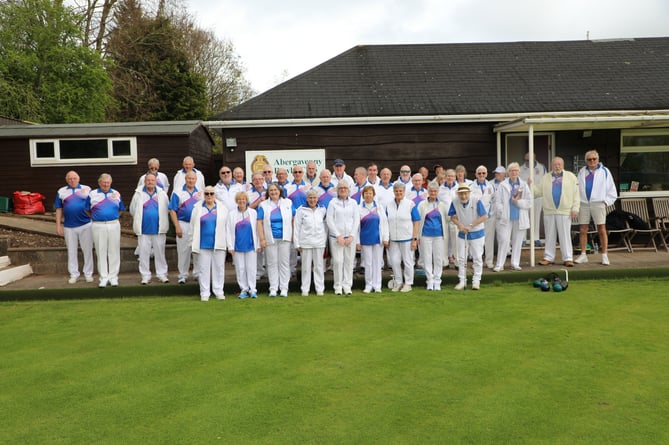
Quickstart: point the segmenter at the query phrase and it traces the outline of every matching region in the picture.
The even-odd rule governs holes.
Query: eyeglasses
[[[221,171],[220,174],[231,174],[231,171]]]
[[[205,197],[206,196],[215,195],[215,192],[204,192]]]
[[[293,171],[293,174],[303,174],[303,172],[301,171]]]
[[[590,161],[596,161],[599,159],[595,158],[588,158],[585,160]]]
[[[400,173],[411,173],[411,170],[400,170]]]
[[[267,170],[262,173],[268,174],[266,173],[272,173],[272,171],[271,170]]]
[[[487,173],[485,172],[478,172],[475,174],[480,175],[487,175]]]

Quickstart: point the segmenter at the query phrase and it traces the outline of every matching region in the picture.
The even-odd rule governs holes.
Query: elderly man
[[[265,185],[265,190],[269,184],[273,182],[274,178],[273,177],[274,173],[270,165],[265,165],[263,168],[262,174],[264,179]]]
[[[119,218],[120,212],[126,210],[121,197],[118,191],[111,188],[112,176],[104,172],[98,179],[98,188],[89,193],[85,209],[91,216],[93,241],[96,253],[100,288],[104,288],[109,284],[114,287],[119,285],[118,276],[120,269],[120,227]]]
[[[185,179],[186,182],[182,189],[173,191],[169,206],[169,210],[170,216],[175,227],[176,237],[178,276],[178,284],[185,284],[188,278],[192,255],[190,239],[191,222],[191,215],[196,204],[204,199],[203,191],[196,188],[197,178],[195,172],[191,171],[186,174]],[[193,267],[194,275],[197,275],[198,266],[197,261],[199,257],[193,256]]]
[[[195,169],[195,162],[191,156],[186,156],[182,162],[182,169],[178,170],[174,177],[173,182],[173,190],[181,190],[185,182],[185,175],[190,171],[195,172],[197,179],[196,186],[200,191],[204,189],[205,185],[205,179],[203,175],[199,170]]]
[[[234,167],[232,175],[233,179],[233,183],[234,183],[240,186],[243,191],[245,191],[248,189],[248,185],[245,179],[245,173],[243,168],[239,167]]]
[[[354,182],[351,186],[351,195],[350,197],[356,201],[356,203],[360,204],[362,197],[362,190],[368,185],[370,185],[367,180],[367,170],[363,167],[357,167],[354,172]]]
[[[341,159],[335,159],[333,166],[333,170],[332,177],[331,181],[335,187],[337,186],[340,181],[345,180],[348,182],[349,186],[353,184],[353,178],[345,172],[346,166],[345,162]]]
[[[139,270],[141,277],[141,284],[146,285],[151,282],[150,258],[153,253],[157,279],[163,283],[169,282],[167,275],[168,267],[165,256],[166,234],[169,228],[169,215],[168,210],[169,200],[165,191],[157,186],[157,175],[148,172],[145,176],[145,186],[140,190],[136,190],[130,205],[130,213],[133,217],[133,229],[138,238],[139,262]]]
[[[472,196],[477,197],[483,204],[489,216],[484,223],[485,229],[485,257],[487,268],[493,268],[495,230],[494,219],[490,218],[492,211],[492,200],[495,190],[493,184],[487,180],[487,176],[488,172],[485,166],[481,165],[477,167],[475,174],[477,179],[469,186],[472,191]]]
[[[304,178],[305,182],[309,183],[313,187],[317,186],[319,182],[319,178],[316,164],[313,160],[306,163],[306,173]]]
[[[319,176],[320,180],[319,184],[315,188],[318,193],[318,204],[326,208],[328,207],[331,200],[337,196],[336,187],[332,184],[331,179],[331,172],[327,169],[323,169]]]
[[[477,197],[471,195],[471,190],[467,184],[462,183],[458,186],[457,193],[458,199],[453,200],[449,212],[451,220],[458,230],[457,242],[458,283],[454,290],[465,290],[467,280],[467,252],[472,258],[473,266],[472,289],[479,290],[483,263],[482,259],[485,234],[484,223],[487,218],[488,213],[483,202]]]
[[[412,175],[411,168],[407,165],[402,165],[400,168],[400,173],[398,177],[394,182],[394,184],[399,183],[403,184],[406,188],[405,192],[409,191],[412,185],[411,179]]]
[[[573,250],[571,236],[571,224],[572,218],[576,218],[579,212],[580,204],[578,184],[576,176],[572,173],[564,170],[564,160],[560,157],[555,157],[552,161],[552,172],[543,176],[540,182],[536,183],[533,188],[536,204],[536,197],[541,198],[544,215],[545,247],[543,260],[538,263],[544,265],[554,264],[556,252],[556,241],[559,240],[562,259],[565,266],[573,267]]]
[[[252,175],[252,180],[251,185],[247,191],[246,190],[248,196],[249,208],[256,209],[261,202],[265,199],[266,187],[262,173],[257,172]]]
[[[528,151],[524,156],[524,162],[520,167],[520,178],[527,183],[530,177],[531,171],[534,170],[534,184],[539,184],[547,171],[546,167],[535,159],[533,168],[529,164],[530,153]],[[533,236],[536,247],[543,247],[543,244],[540,239],[540,221],[542,210],[543,199],[535,196],[533,204],[534,219]]]
[[[78,260],[78,246],[81,246],[84,262],[83,271],[86,282],[93,282],[94,263],[92,250],[93,246],[91,217],[85,211],[87,199],[91,190],[88,186],[79,184],[80,178],[76,171],[69,171],[65,178],[67,185],[58,190],[54,204],[56,211],[56,225],[58,236],[64,236],[68,254],[68,271],[70,275],[68,284],[75,284],[80,276]]]
[[[423,186],[424,182],[424,178],[421,173],[417,173],[412,176],[411,180],[412,184],[410,188],[407,190],[405,195],[407,199],[412,200],[416,206],[421,203],[427,196],[427,190]]]
[[[234,182],[232,176],[232,172],[231,168],[224,164],[219,170],[219,180],[215,186],[216,195],[216,199],[224,204],[228,211],[234,210],[237,205],[235,201],[235,196],[237,192],[244,191],[242,185]]]
[[[377,200],[385,209],[394,199],[393,186],[393,182],[391,181],[392,175],[391,170],[387,168],[383,168],[380,173],[380,181],[376,188],[377,196],[376,194]]]
[[[456,171],[453,169],[447,169],[445,172],[445,182],[439,187],[438,199],[450,208],[452,201],[457,198],[456,193],[458,186],[456,179]],[[456,245],[457,229],[455,225],[449,222],[448,227],[449,234],[448,237],[448,245],[446,246],[445,253],[448,257],[448,261],[445,262],[447,267],[449,263],[455,263]]]
[[[156,186],[162,189],[167,193],[169,189],[170,184],[167,177],[163,172],[159,172],[160,164],[159,160],[156,158],[150,158],[147,163],[148,168],[147,173],[152,173],[156,175],[157,179]],[[146,173],[139,178],[139,180],[136,189],[142,189],[145,184],[144,180]]]
[[[281,167],[276,170],[276,182],[279,186],[279,187],[282,192],[282,197],[287,199],[287,191],[286,189],[288,185],[288,173],[286,168]]]
[[[599,162],[599,153],[595,150],[591,150],[585,153],[586,165],[579,172],[577,177],[579,186],[580,201],[579,222],[579,239],[581,252],[575,262],[579,264],[588,262],[586,250],[588,226],[591,218],[596,226],[600,243],[601,253],[601,265],[610,265],[608,254],[608,236],[606,230],[606,207],[614,204],[617,198],[616,187],[611,172]]]

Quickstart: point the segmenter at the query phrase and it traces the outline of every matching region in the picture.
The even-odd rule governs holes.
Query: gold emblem
[[[269,161],[265,155],[256,155],[253,160],[251,164],[251,167],[252,173],[256,173],[261,172],[263,171],[264,167],[269,165]]]

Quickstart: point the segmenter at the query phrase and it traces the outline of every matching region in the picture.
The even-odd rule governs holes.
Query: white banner
[[[263,168],[267,165],[271,167],[275,175],[278,168],[285,167],[289,175],[289,181],[293,181],[292,174],[292,170],[293,166],[298,165],[302,166],[306,170],[306,164],[311,161],[315,162],[318,173],[325,167],[325,149],[313,149],[309,150],[288,150],[282,151],[278,150],[262,151],[245,151],[247,179],[249,182],[254,172],[262,172]]]

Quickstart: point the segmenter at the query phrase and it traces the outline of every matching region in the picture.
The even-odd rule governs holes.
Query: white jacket
[[[599,162],[594,172],[594,179],[590,198],[588,201],[586,194],[586,178],[590,172],[586,166],[579,171],[577,176],[580,199],[581,203],[587,203],[604,202],[607,207],[614,204],[617,199],[617,190],[611,172]]]
[[[441,202],[437,197],[437,206],[441,215],[442,226],[444,239],[448,241],[448,230],[449,232],[448,224],[451,218],[448,214],[450,207],[447,207],[445,203]],[[421,218],[419,222],[418,238],[420,239],[423,229],[426,214],[433,209],[434,202],[429,202],[427,198],[418,204],[418,211]]]
[[[499,186],[494,199],[495,205],[495,213],[497,224],[504,225],[510,224],[510,210],[511,186],[508,177]],[[521,193],[521,197],[518,201],[517,205],[520,209],[519,216],[519,229],[528,229],[530,226],[529,211],[532,207],[532,203],[533,199],[531,191],[527,183],[519,179],[520,183],[519,193]]]
[[[327,240],[326,207],[318,206],[313,209],[307,206],[302,206],[297,209],[294,219],[294,243],[296,248],[325,248]]]
[[[359,204],[354,200],[350,198],[343,200],[336,198],[331,200],[327,210],[326,219],[330,237],[353,237],[354,240],[357,240],[360,221]]]
[[[229,212],[227,217],[226,228],[227,243],[230,249],[234,249],[236,240],[236,224],[241,221],[246,217],[248,217],[252,229],[253,245],[253,250],[258,250],[260,246],[257,234],[257,213],[255,209],[248,208],[244,213],[240,212],[238,208],[236,208]]]
[[[216,226],[214,250],[227,250],[226,223],[228,211],[224,204],[217,200],[216,203]],[[190,224],[191,228],[190,232],[191,246],[192,252],[196,253],[200,253],[200,219],[205,209],[205,203],[203,201],[196,204],[191,215],[191,219]]]
[[[156,192],[153,197],[149,196],[143,186],[141,190],[136,190],[133,196],[130,206],[130,213],[133,217],[133,230],[136,235],[142,235],[143,205],[150,199],[154,199],[158,201],[159,221],[159,225],[158,234],[165,234],[169,229],[169,210],[168,212],[169,200],[167,193],[162,189],[156,186]]]

